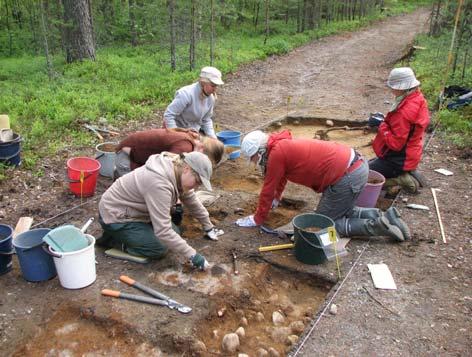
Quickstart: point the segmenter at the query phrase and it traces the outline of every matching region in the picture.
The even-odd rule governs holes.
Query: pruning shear
[[[120,276],[120,280],[125,283],[154,297],[154,298],[131,294],[123,293],[117,291],[106,289],[102,290],[102,295],[107,296],[114,297],[136,301],[143,302],[151,304],[160,305],[169,307],[170,309],[174,309],[184,314],[189,314],[192,310],[190,307],[180,303],[161,293],[147,286],[136,281],[128,276],[123,275]]]

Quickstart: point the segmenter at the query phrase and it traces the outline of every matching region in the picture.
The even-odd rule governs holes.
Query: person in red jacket
[[[252,162],[261,167],[264,177],[264,184],[259,196],[259,200],[256,213],[237,220],[236,225],[244,227],[251,227],[262,225],[266,219],[271,208],[276,208],[281,199],[287,180],[308,187],[323,195],[315,211],[333,219],[337,232],[342,236],[388,236],[398,241],[409,239],[410,233],[407,225],[400,217],[398,211],[392,207],[385,214],[379,210],[371,212],[370,218],[359,218],[364,209],[355,206],[355,201],[367,182],[369,169],[366,161],[361,155],[351,148],[339,143],[309,139],[292,139],[290,131],[268,134],[261,131],[253,131],[245,136],[241,145],[241,153]]]
[[[378,131],[373,143],[373,148],[378,158],[369,161],[369,168],[380,173],[387,179],[385,187],[397,185],[414,194],[424,183],[421,175],[416,170],[421,160],[423,148],[423,143],[425,132],[430,121],[427,101],[425,99],[419,88],[420,83],[416,78],[410,67],[394,68],[390,73],[387,84],[395,98],[393,106],[384,119],[377,120],[373,125],[378,124]]]
[[[150,129],[152,130],[140,131],[131,134],[124,139],[117,145],[116,150],[117,154],[115,162],[115,178],[120,177],[129,172],[139,167],[144,165],[149,157],[154,154],[159,154],[165,151],[178,154],[196,151],[205,153],[212,161],[214,165],[220,161],[224,153],[224,145],[219,140],[204,136],[201,136],[197,133],[187,129]]]

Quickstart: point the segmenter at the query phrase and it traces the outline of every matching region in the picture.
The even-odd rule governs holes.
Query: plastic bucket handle
[[[61,255],[57,253],[53,252],[50,250],[48,245],[47,244],[43,244],[42,247],[43,250],[49,255],[53,257],[59,258],[63,258],[63,255]]]
[[[17,152],[9,156],[0,156],[0,160],[8,160],[18,155],[19,153],[20,155],[21,150],[20,148]]]
[[[79,183],[82,181],[80,180],[75,180],[71,179],[68,177],[68,173],[66,171],[66,182],[73,183]],[[95,173],[88,173],[88,175],[85,175],[85,172],[84,175],[83,181],[87,180],[90,177]]]
[[[323,246],[319,246],[311,242],[305,237],[300,229],[298,229],[298,233],[303,240],[312,247],[315,248],[320,249],[324,249],[324,247]]]

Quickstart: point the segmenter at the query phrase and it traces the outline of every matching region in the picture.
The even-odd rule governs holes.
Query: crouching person
[[[212,164],[207,156],[199,152],[186,153],[178,155],[165,152],[165,153],[150,156],[145,165],[118,179],[103,195],[99,203],[100,222],[104,232],[98,243],[110,247],[119,247],[129,254],[154,259],[162,258],[166,254],[168,249],[183,256],[191,262],[193,266],[205,270],[209,265],[206,259],[187,243],[174,228],[171,219],[171,209],[179,199],[191,214],[200,221],[205,231],[210,238],[215,235],[215,229],[209,218],[209,213],[197,198],[194,192],[195,188],[202,184],[207,190],[211,190],[210,180],[212,173]]]
[[[391,208],[384,213],[377,209],[366,209],[355,206],[355,202],[367,182],[369,169],[367,162],[355,150],[339,143],[309,139],[292,139],[290,132],[286,131],[269,135],[261,131],[253,131],[245,136],[241,145],[241,153],[252,162],[260,167],[264,175],[264,181],[255,215],[251,215],[237,220],[236,224],[243,227],[253,227],[263,224],[271,210],[280,202],[287,180],[310,188],[322,195],[316,211],[333,219],[337,231],[340,236],[387,236],[397,241],[402,241],[411,237],[408,227],[395,208]]]

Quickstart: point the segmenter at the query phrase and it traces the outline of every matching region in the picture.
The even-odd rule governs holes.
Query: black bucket
[[[21,164],[20,151],[21,151],[20,146],[21,138],[18,134],[14,133],[11,141],[4,142],[0,141],[0,162],[7,165],[18,166]]]
[[[328,259],[327,249],[328,251],[332,245],[329,240],[328,228],[335,225],[333,220],[326,216],[314,213],[306,213],[295,216],[292,222],[294,228],[295,246],[295,256],[297,260],[303,263],[313,265],[321,264]],[[317,227],[321,229],[315,232],[308,231],[306,230],[311,227]]]
[[[14,253],[13,245],[12,244],[13,228],[8,225],[0,224],[0,276],[8,272],[12,269],[12,256]]]

